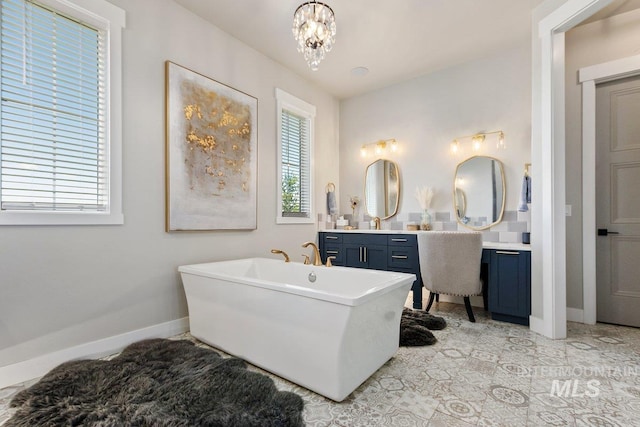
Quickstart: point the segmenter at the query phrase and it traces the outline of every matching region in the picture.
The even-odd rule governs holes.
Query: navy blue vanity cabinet
[[[506,250],[491,249],[485,251],[489,252],[488,277],[488,306],[492,319],[525,325],[529,325],[529,318],[531,311],[531,255],[529,251]]]
[[[365,268],[380,270],[387,270],[387,239],[386,235],[359,233],[343,234],[343,244],[345,260],[344,265],[348,267]]]
[[[417,240],[416,235],[408,234],[399,234],[395,235],[387,235],[388,256],[387,263],[391,271],[398,271],[409,270],[412,274],[417,268],[419,271],[419,263],[418,254],[416,249],[417,245]]]
[[[341,266],[345,265],[343,242],[343,233],[325,233],[321,232],[319,235],[319,249],[323,263],[326,263],[327,257],[335,257],[332,261],[333,265]]]
[[[413,308],[422,309],[422,285],[420,273],[417,242],[416,234],[390,233],[355,233],[351,232],[339,233],[326,231],[328,232],[319,232],[319,248],[324,263],[329,255],[338,257],[331,261],[334,265],[392,271],[415,274],[417,278],[412,287],[413,293]]]
[[[392,271],[416,274],[416,279],[412,285],[413,297],[413,309],[422,309],[422,281],[420,271],[417,237],[415,234],[391,234],[387,236],[387,260],[388,270]]]

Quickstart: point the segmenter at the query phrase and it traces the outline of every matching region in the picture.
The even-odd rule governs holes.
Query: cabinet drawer
[[[397,234],[393,235],[387,235],[387,244],[390,246],[398,246],[413,247],[417,247],[417,236],[410,234]]]
[[[387,263],[390,269],[409,269],[414,268],[417,262],[417,255],[416,251],[406,247],[396,246],[388,246],[388,254]]]
[[[336,245],[328,243],[324,245],[323,256],[324,263],[328,257],[336,257],[332,260],[332,264],[340,266],[344,265],[344,253],[342,245]]]
[[[324,244],[338,243],[342,243],[343,241],[343,234],[341,233],[321,233],[321,238],[326,243]]]
[[[365,233],[345,233],[343,236],[343,243],[348,244],[363,245],[365,246],[374,245],[387,246],[387,235],[381,235]]]

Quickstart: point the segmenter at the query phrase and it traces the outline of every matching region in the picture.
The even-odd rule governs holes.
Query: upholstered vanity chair
[[[428,305],[425,311],[429,311],[435,297],[440,294],[463,296],[467,313],[471,322],[475,321],[469,297],[473,295],[479,295],[482,290],[482,284],[480,278],[482,250],[482,236],[480,232],[429,231],[417,233],[421,276],[425,288],[430,291],[430,295]]]

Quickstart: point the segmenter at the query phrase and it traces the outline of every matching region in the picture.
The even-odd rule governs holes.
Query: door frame
[[[569,30],[611,3],[614,0],[547,0],[535,9],[533,14],[532,67],[532,141],[531,145],[532,169],[539,178],[533,180],[532,221],[532,314],[529,319],[531,330],[553,339],[566,338],[567,309],[566,304],[566,256],[565,179],[566,175],[565,154],[565,51],[565,32]]]
[[[582,199],[583,213],[582,217],[583,259],[583,322],[587,324],[595,324],[597,308],[596,295],[596,188],[596,84],[616,80],[623,78],[640,75],[640,55],[636,55],[586,67],[579,69],[579,81],[582,85]]]

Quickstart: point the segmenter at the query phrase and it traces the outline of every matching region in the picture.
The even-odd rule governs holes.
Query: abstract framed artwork
[[[166,231],[211,230],[252,230],[257,228],[257,98],[166,60]]]

